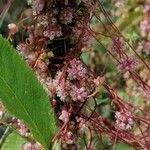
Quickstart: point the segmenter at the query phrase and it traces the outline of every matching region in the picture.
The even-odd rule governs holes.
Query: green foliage
[[[139,26],[137,26],[140,22],[143,17],[143,10],[141,8],[140,4],[138,0],[127,0],[125,3],[124,1],[125,5],[125,13],[121,14],[123,15],[117,19],[116,24],[119,28],[120,30],[124,32],[129,30],[130,29],[134,30]]]
[[[133,148],[121,143],[119,144],[117,144],[115,148],[115,150],[135,150]]]
[[[14,132],[10,134],[7,138],[4,144],[3,145],[1,150],[20,150],[22,146],[26,141],[26,140],[16,133]]]
[[[7,41],[0,36],[0,98],[7,109],[7,110],[20,119],[22,119],[27,126],[28,126],[32,133],[34,138],[38,141],[47,149],[48,149],[51,140],[56,132],[56,128],[55,123],[54,116],[49,100],[48,96],[44,90],[41,84],[40,84],[31,70],[26,64],[24,61],[15,50],[10,45]]]

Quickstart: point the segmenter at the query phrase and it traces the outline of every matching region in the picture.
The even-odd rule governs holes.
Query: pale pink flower
[[[63,9],[61,12],[59,20],[60,18],[61,22],[61,23],[66,24],[66,25],[72,23],[73,18],[72,9],[70,8],[65,8],[67,9]]]
[[[63,121],[64,123],[69,121],[69,113],[65,110],[64,109],[61,113],[61,116],[60,114],[59,119]]]
[[[36,6],[38,11],[42,11],[44,8],[45,4],[45,0],[36,0]]]
[[[85,88],[86,87],[77,88],[76,86],[72,86],[71,96],[74,101],[77,101],[84,102],[88,95],[88,93]]]
[[[143,51],[148,55],[150,55],[150,42],[148,40],[144,45],[144,50]]]
[[[129,130],[133,127],[134,123],[134,121],[130,113],[128,112],[116,112],[115,116],[116,120],[116,128],[118,128],[122,130]]]
[[[144,19],[143,22],[142,20],[140,25],[141,31],[141,35],[145,37],[145,36],[149,34],[150,30],[150,22],[148,20]]]
[[[144,13],[150,13],[150,4],[146,4],[144,8]]]
[[[38,143],[33,144],[31,143],[26,143],[22,146],[22,150],[44,150],[44,148]]]
[[[70,61],[70,65],[67,70],[68,74],[68,78],[71,80],[77,80],[75,79],[79,80],[84,81],[89,81],[91,79],[89,74],[86,68],[84,67],[82,62],[81,61],[74,58],[74,59]]]
[[[16,124],[19,129],[20,134],[24,136],[28,136],[29,134],[28,129],[22,121],[18,119],[17,122],[17,124]]]

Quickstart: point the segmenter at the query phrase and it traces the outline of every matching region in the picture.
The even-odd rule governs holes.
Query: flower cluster
[[[73,43],[78,42],[78,48],[82,50],[83,51],[84,51],[90,48],[91,45],[93,40],[93,37],[86,28],[88,27],[86,26],[87,27],[83,27],[83,25],[79,22],[77,22],[75,27],[73,28],[72,37],[72,41],[75,42]]]
[[[35,144],[31,143],[26,143],[22,146],[22,150],[44,150],[44,148],[38,143],[33,143]]]
[[[118,68],[120,71],[121,72],[135,71],[137,68],[138,63],[136,59],[131,57],[132,58],[128,58],[121,60],[123,61],[119,64]]]
[[[141,23],[141,32],[142,36],[147,36],[148,35],[149,37],[150,27],[150,22],[147,20],[143,20]]]
[[[19,130],[20,134],[27,137],[27,136],[31,135],[30,134],[28,129],[22,121],[18,119],[16,124],[15,124]]]
[[[65,81],[65,78],[63,78],[63,72],[58,72],[56,78],[53,82],[57,93],[57,96],[60,97],[60,98],[62,101],[67,100],[67,96],[69,95],[68,91],[70,90],[70,86],[68,82]]]
[[[128,130],[132,129],[133,125],[134,125],[134,121],[130,113],[126,111],[127,112],[122,112],[124,111],[120,112],[116,112],[115,114],[116,122],[116,126],[117,130],[118,128],[122,130]]]
[[[147,36],[149,37],[150,29],[150,4],[146,4],[148,5],[145,5],[144,13],[146,14],[145,17],[146,18],[142,21],[141,22],[141,33],[144,37]]]
[[[55,37],[58,38],[61,36],[62,36],[62,34],[61,27],[54,26],[50,28],[49,27],[44,30],[43,33],[44,37],[47,37],[51,40],[53,40]]]
[[[60,114],[59,119],[63,121],[64,123],[69,121],[69,114],[66,110],[62,110],[61,115]]]
[[[57,96],[58,96],[64,101],[68,99],[75,101],[79,101],[84,102],[84,99],[85,101],[88,95],[89,95],[93,88],[92,89],[92,85],[94,85],[93,79],[94,79],[93,77],[83,65],[81,61],[74,58],[74,59],[70,61],[66,70],[66,72],[59,72],[57,76],[56,75],[56,80],[54,80],[55,88],[56,86]]]
[[[146,55],[150,55],[150,40],[149,42],[150,38],[150,5],[148,2],[145,6],[144,11],[144,16],[145,16],[143,20],[142,20],[140,24],[141,34],[146,40],[145,39],[143,44],[142,42],[141,50],[143,50],[143,51]]]
[[[88,95],[87,89],[85,87],[77,88],[76,86],[72,86],[72,89],[71,94],[70,94],[74,102],[75,101],[79,101],[84,102],[86,99]]]
[[[48,14],[44,14],[46,15],[42,15],[38,16],[38,20],[39,24],[44,25],[42,26],[47,27],[49,23],[48,22]]]
[[[17,51],[18,50],[23,53],[26,49],[26,44],[24,43],[19,43],[21,44],[17,45],[16,49],[17,47]]]
[[[83,80],[84,82],[87,81],[91,82],[93,78],[92,76],[88,71],[83,65],[83,63],[79,60],[75,58],[74,59],[70,61],[69,66],[67,69],[68,77],[70,80],[76,80],[76,79],[82,82]]]
[[[73,15],[72,10],[71,8],[67,8],[65,9],[64,9],[61,11],[60,18],[59,18],[62,24],[67,24],[65,25],[72,23],[73,19]]]
[[[150,55],[150,42],[148,41],[144,43],[144,49],[143,50],[146,55]],[[142,46],[142,48],[143,48],[143,47]]]
[[[112,50],[113,49],[112,51],[119,55],[123,53],[122,52],[124,49],[125,43],[121,37],[114,37],[112,38],[113,46]]]

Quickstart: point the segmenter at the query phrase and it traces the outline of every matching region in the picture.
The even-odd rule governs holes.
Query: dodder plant
[[[110,55],[117,61],[120,72],[129,76],[134,79],[141,89],[149,96],[150,87],[138,73],[138,64],[142,63],[148,71],[150,69],[149,65],[145,61],[122,35],[117,27],[113,23],[109,15],[103,6],[102,1],[86,0],[32,0],[27,2],[31,6],[33,14],[31,24],[24,26],[28,37],[23,37],[23,42],[19,43],[17,48],[22,56],[32,69],[48,94],[49,99],[35,78],[31,71],[19,57],[17,53],[12,51],[8,43],[1,38],[1,50],[0,54],[1,58],[0,83],[3,88],[0,92],[1,98],[4,105],[7,109],[22,121],[15,118],[12,119],[11,124],[15,125],[23,136],[27,138],[30,143],[24,145],[22,149],[42,149],[42,146],[47,149],[56,149],[56,145],[61,147],[57,149],[73,150],[74,149],[89,149],[87,150],[99,149],[105,135],[110,138],[109,146],[115,148],[116,143],[120,141],[132,146],[136,149],[150,149],[149,134],[149,126],[150,122],[147,118],[149,114],[145,110],[126,101],[119,97],[116,90],[106,83],[104,78],[91,71],[83,62],[80,57],[82,53],[90,49],[91,44],[94,40],[100,45],[107,50]],[[112,118],[102,115],[101,110],[101,102],[98,98],[101,93],[101,87],[107,95],[109,108],[107,111],[111,112],[113,116]],[[96,31],[90,24],[92,20],[96,20],[102,24],[106,34]],[[11,39],[23,21],[16,26],[13,24],[8,25],[10,33],[8,39]],[[100,39],[99,36],[106,36],[110,41],[111,47],[107,48]],[[127,46],[134,52],[134,57],[127,54],[125,50]],[[103,22],[104,18],[109,24],[109,29]],[[57,123],[55,124],[53,112],[55,115],[55,119]],[[38,145],[37,141],[43,146]],[[89,104],[93,102],[92,106]],[[56,132],[56,125],[58,129]]]

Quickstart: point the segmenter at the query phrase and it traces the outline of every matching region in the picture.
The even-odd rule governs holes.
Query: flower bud
[[[12,35],[13,35],[17,32],[18,28],[16,24],[12,23],[10,24],[8,24],[9,33]]]

